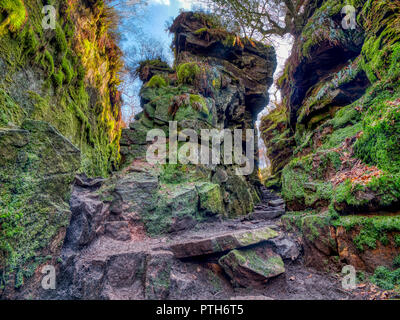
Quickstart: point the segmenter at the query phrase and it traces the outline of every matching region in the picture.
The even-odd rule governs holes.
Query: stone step
[[[257,210],[250,214],[249,216],[251,220],[264,220],[273,219],[277,218],[281,216],[285,213],[285,211],[282,207],[282,209],[276,208],[277,209],[263,210]]]
[[[277,237],[279,233],[268,226],[254,229],[233,231],[229,233],[218,234],[210,236],[204,236],[199,239],[189,239],[177,242],[171,245],[170,247],[176,258],[185,258],[206,255],[235,249],[245,247],[252,245]]]
[[[275,207],[281,206],[285,204],[284,200],[280,198],[275,200],[270,200],[268,203],[270,206]]]

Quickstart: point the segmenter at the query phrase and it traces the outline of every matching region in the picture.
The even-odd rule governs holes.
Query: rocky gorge
[[[104,1],[56,3],[60,13],[55,32],[39,32],[38,16],[25,14],[23,10],[39,4],[32,0],[21,2],[13,9],[23,21],[20,25],[0,25],[0,45],[9,49],[0,53],[0,71],[12,85],[0,84],[0,299],[108,299],[112,300],[195,299],[377,299],[395,296],[400,279],[396,272],[396,259],[400,254],[398,167],[399,53],[400,3],[396,1],[351,1],[357,10],[357,28],[347,30],[341,25],[343,1],[320,1],[295,41],[292,54],[278,83],[284,98],[280,106],[262,118],[260,130],[271,164],[271,172],[263,186],[258,173],[258,136],[252,141],[242,134],[241,146],[252,144],[256,167],[251,175],[236,175],[238,164],[173,163],[171,158],[160,164],[148,163],[147,151],[158,141],[147,139],[148,131],[157,129],[164,134],[166,150],[174,148],[170,123],[175,122],[178,136],[188,127],[198,133],[202,130],[238,130],[255,129],[257,116],[269,102],[268,90],[273,83],[277,64],[275,48],[228,31],[212,15],[196,12],[182,12],[168,29],[173,34],[174,66],[158,59],[142,61],[136,72],[143,83],[140,93],[141,111],[126,128],[122,128],[119,90],[120,53],[110,26]],[[343,289],[341,268],[351,264],[357,271],[358,286],[350,290]],[[57,288],[48,291],[41,286],[44,265],[55,266]],[[20,84],[26,76],[31,79],[29,88]],[[372,284],[366,276],[374,274]],[[180,148],[187,140],[176,142]],[[26,52],[18,51],[23,43]],[[74,25],[78,30],[68,32]]]

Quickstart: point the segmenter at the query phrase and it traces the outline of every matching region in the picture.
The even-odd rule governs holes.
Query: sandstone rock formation
[[[272,165],[272,175],[267,181],[267,186],[281,190],[287,209],[293,212],[283,217],[288,229],[302,231],[307,263],[325,269],[342,264],[353,264],[357,269],[372,271],[379,265],[392,266],[393,259],[400,253],[397,241],[400,239],[399,216],[400,191],[399,186],[398,128],[399,88],[399,1],[358,1],[353,3],[356,9],[356,28],[343,28],[341,11],[346,1],[322,1],[305,26],[301,35],[295,39],[294,47],[283,74],[278,83],[282,91],[283,104],[263,118],[261,126],[262,136],[267,146]]]
[[[143,62],[138,71],[144,84],[140,93],[143,111],[129,129],[123,129],[121,141],[121,152],[125,165],[130,165],[133,161],[146,158],[146,149],[150,143],[146,141],[147,131],[157,128],[164,130],[168,140],[170,121],[177,121],[177,130],[193,129],[200,133],[200,129],[254,129],[254,122],[258,113],[268,102],[268,88],[272,83],[272,78],[276,65],[274,48],[246,39],[242,39],[224,30],[210,17],[204,14],[188,12],[180,15],[174,22],[170,30],[174,35],[173,45],[176,55],[175,63],[176,71],[159,61],[151,61]],[[158,202],[140,209],[142,218],[148,229],[153,233],[167,232],[193,226],[197,221],[213,215],[232,217],[244,215],[252,211],[259,198],[257,190],[257,162],[252,174],[248,176],[240,176],[235,173],[236,165],[224,165],[222,160],[220,165],[166,164],[158,169],[158,181],[160,189]],[[170,145],[167,139],[167,150]]]

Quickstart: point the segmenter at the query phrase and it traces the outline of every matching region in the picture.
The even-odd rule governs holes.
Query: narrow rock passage
[[[341,289],[340,278],[305,268],[301,261],[301,246],[297,238],[281,230],[279,216],[285,213],[283,200],[266,189],[262,189],[262,201],[246,218],[221,220],[215,218],[197,225],[191,229],[153,238],[146,236],[140,221],[137,217],[129,218],[130,230],[132,234],[129,238],[117,237],[106,231],[110,220],[117,220],[122,225],[127,222],[123,215],[116,219],[103,195],[97,190],[104,181],[84,180],[80,179],[74,189],[71,204],[74,217],[68,231],[63,250],[62,275],[55,298],[60,299],[237,299],[347,299],[355,297]]]

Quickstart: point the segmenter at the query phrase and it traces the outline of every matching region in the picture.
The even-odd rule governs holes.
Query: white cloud
[[[186,10],[190,10],[193,4],[197,2],[196,0],[178,0],[179,3],[181,7],[185,9]]]
[[[169,6],[170,4],[170,0],[150,0],[150,4],[151,3],[163,5]]]

